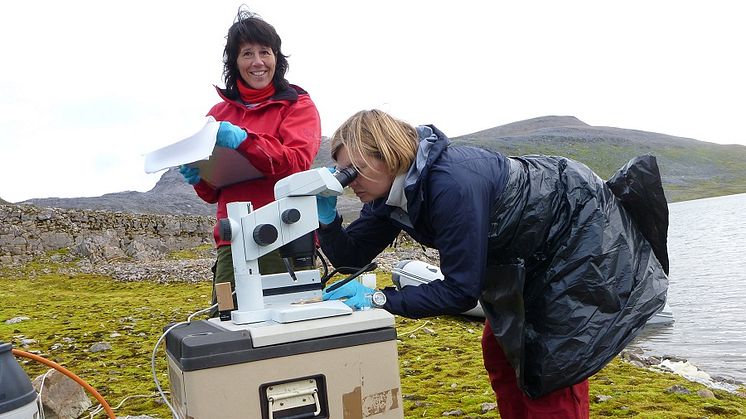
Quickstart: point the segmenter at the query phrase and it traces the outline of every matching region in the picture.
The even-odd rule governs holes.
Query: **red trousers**
[[[521,391],[517,384],[515,373],[494,336],[489,322],[485,321],[482,339],[482,347],[484,364],[489,376],[491,386],[496,395],[501,419],[589,419],[589,384],[587,380],[569,387],[562,388],[536,399],[531,399]]]

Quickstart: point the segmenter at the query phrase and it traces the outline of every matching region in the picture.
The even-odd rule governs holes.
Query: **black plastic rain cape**
[[[488,269],[486,284],[480,300],[497,339],[515,370],[520,386],[527,395],[536,398],[560,388],[580,382],[600,370],[632,340],[650,317],[664,305],[666,296],[668,261],[666,246],[668,212],[655,157],[643,156],[633,159],[606,183],[584,165],[561,157],[525,156],[510,159],[510,187],[504,193],[491,218],[490,260],[495,261]]]

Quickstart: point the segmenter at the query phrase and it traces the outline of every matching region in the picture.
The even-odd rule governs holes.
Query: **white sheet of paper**
[[[183,165],[200,168],[200,178],[216,187],[221,187],[246,180],[258,178],[263,176],[246,158],[233,149],[215,146],[216,138],[220,123],[212,117],[209,117],[203,128],[192,136],[149,153],[145,155],[145,173],[154,173],[172,167]]]

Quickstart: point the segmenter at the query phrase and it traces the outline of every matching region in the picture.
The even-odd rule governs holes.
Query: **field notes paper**
[[[215,140],[220,123],[210,116],[203,128],[192,136],[149,153],[145,155],[145,173],[154,173],[172,167],[177,167],[183,164],[192,167],[199,167],[201,179],[216,187],[221,187],[246,180],[258,178],[263,176],[247,159],[233,149],[215,146]]]

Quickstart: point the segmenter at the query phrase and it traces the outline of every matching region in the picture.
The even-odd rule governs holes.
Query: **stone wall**
[[[199,216],[138,214],[88,210],[76,210],[53,208],[44,208],[28,205],[0,205],[0,264],[16,264],[28,262],[37,256],[64,249],[71,255],[88,259],[93,262],[102,261],[130,260],[147,261],[159,259],[172,251],[192,248],[204,243],[212,243],[213,217]]]

